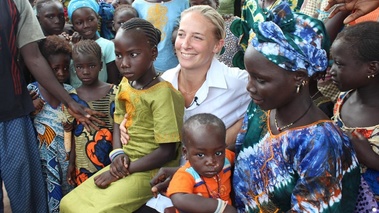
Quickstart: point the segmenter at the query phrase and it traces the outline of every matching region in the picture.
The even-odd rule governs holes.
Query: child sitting
[[[113,131],[113,150],[110,154],[111,166],[99,171],[100,175],[90,178],[75,189],[62,200],[61,212],[133,212],[139,208],[152,197],[151,191],[150,180],[157,172],[160,167],[179,164],[180,130],[183,121],[184,101],[179,91],[173,88],[171,84],[163,80],[156,74],[153,63],[158,54],[157,45],[160,40],[160,31],[147,21],[139,18],[134,18],[122,24],[117,33],[114,41],[116,45],[116,64],[124,78],[119,86],[116,98],[115,123]],[[128,145],[122,146],[120,141],[119,124],[123,119],[126,112],[128,121],[126,125],[131,136]]]
[[[236,212],[235,208],[231,206],[232,202],[230,197],[231,189],[231,167],[234,162],[234,153],[226,149],[225,136],[226,138],[226,131],[224,123],[218,118],[212,114],[202,113],[190,117],[184,124],[182,130],[183,154],[187,161],[185,165],[178,170],[173,177],[167,190],[167,194],[171,199],[176,209],[185,212],[225,212]]]

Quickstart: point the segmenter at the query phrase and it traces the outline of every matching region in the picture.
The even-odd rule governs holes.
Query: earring
[[[301,84],[299,85],[297,85],[296,93],[299,93],[300,91]]]
[[[306,81],[302,81],[301,85],[304,86],[306,85],[304,84],[308,83]]]

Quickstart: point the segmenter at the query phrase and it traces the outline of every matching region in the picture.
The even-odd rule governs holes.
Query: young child
[[[113,20],[113,29],[116,34],[119,28],[120,28],[121,24],[129,20],[129,19],[138,17],[138,14],[135,8],[134,9],[131,5],[125,4],[118,6],[114,13]]]
[[[362,176],[373,192],[377,203],[379,199],[379,112],[379,54],[378,50],[379,46],[379,22],[365,22],[353,26],[347,27],[338,35],[331,48],[331,53],[333,60],[333,64],[331,68],[331,74],[333,82],[342,91],[336,104],[334,110],[334,121],[340,126],[342,130],[350,134],[354,137],[361,140],[352,140],[359,161],[361,165]],[[368,207],[368,212],[372,210],[370,205],[374,206],[375,203],[369,203],[369,200],[365,200],[366,206],[358,206],[362,208]],[[365,212],[364,209],[356,209],[357,212]]]
[[[228,212],[236,211],[232,205],[230,194],[231,192],[231,168],[234,162],[234,153],[226,149],[226,145],[225,141],[226,131],[224,123],[218,118],[212,114],[202,113],[190,117],[184,124],[182,130],[183,156],[189,161],[176,172],[171,181],[166,194],[171,198],[175,208],[184,212],[224,212],[224,210]]]
[[[151,22],[152,24],[162,32],[161,41],[158,46],[159,55],[154,63],[155,69],[159,72],[164,72],[178,65],[178,59],[174,53],[174,49],[171,42],[171,38],[173,29],[176,25],[181,13],[182,12],[189,7],[189,0],[135,0],[132,5],[137,11],[140,17]]]
[[[80,0],[71,0],[68,6],[68,16],[72,23],[73,27],[75,31],[72,36],[72,42],[76,43],[80,40],[88,39],[93,40],[97,42],[101,48],[102,52],[102,61],[103,63],[101,71],[99,74],[99,79],[102,81],[114,84],[118,84],[120,80],[119,73],[115,63],[114,44],[110,41],[99,36],[98,31],[98,13],[99,7],[98,3],[94,0],[88,0],[84,1]],[[81,82],[78,78],[73,68],[70,69],[71,74],[70,78],[70,82],[73,87],[76,88],[80,86]]]
[[[88,132],[80,123],[75,127],[74,134],[74,140],[71,147],[70,158],[70,164],[67,179],[70,184],[75,185],[79,185],[90,177],[95,173],[104,167],[110,164],[108,156],[112,148],[113,119],[113,115],[115,108],[115,95],[118,88],[117,86],[100,81],[98,78],[102,66],[101,55],[101,47],[93,40],[82,40],[75,44],[73,48],[72,56],[74,67],[78,77],[82,82],[81,86],[77,88],[77,93],[79,97],[76,98],[80,103],[91,109],[104,113],[107,116],[100,119],[105,122],[105,126],[99,126],[100,130]]]
[[[73,122],[73,117],[68,114],[67,109],[62,103],[37,82],[35,82],[28,85],[28,90],[36,93],[36,97],[32,102],[36,108],[33,118],[33,123],[37,133],[37,137],[40,144],[40,153],[43,169],[43,174],[46,181],[48,192],[47,198],[50,212],[59,212],[59,203],[63,196],[73,189],[66,181],[65,175],[67,171],[69,163],[65,149],[64,140],[64,129],[69,130],[73,128],[69,125]],[[57,79],[64,87],[67,92],[71,95],[75,95],[75,89],[69,85],[63,83],[69,79],[69,68],[71,57],[71,45],[66,41],[58,36],[48,36],[45,41],[41,43],[41,52],[48,62],[54,72]],[[65,120],[60,119],[62,115],[66,116]]]
[[[43,31],[46,36],[51,35],[57,35],[62,34],[65,23],[63,4],[58,0],[38,0],[35,5],[36,9],[36,15],[39,22]]]
[[[180,130],[183,121],[184,101],[179,91],[175,90],[170,83],[164,81],[156,74],[153,63],[158,53],[157,46],[160,40],[160,32],[152,24],[145,20],[134,18],[122,24],[115,37],[116,53],[116,64],[124,78],[119,86],[116,98],[116,109],[114,118],[115,122],[113,136],[113,150],[110,154],[112,165],[101,170],[98,176],[90,178],[75,189],[62,200],[61,212],[108,212],[134,212],[152,197],[149,183],[151,179],[161,167],[169,165],[179,165]],[[119,124],[123,119],[126,112],[127,114],[126,127],[130,135],[130,139],[127,145],[122,146],[120,140]]]

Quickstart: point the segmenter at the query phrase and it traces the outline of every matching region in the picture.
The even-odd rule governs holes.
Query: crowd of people
[[[3,185],[0,198],[9,200],[10,206],[0,205],[0,212],[128,212],[132,213],[181,212],[377,212],[379,203],[379,29],[379,0],[306,0],[302,1],[282,0],[82,0],[2,0],[0,4],[0,82],[4,90],[0,97],[5,101],[0,106],[0,179]]]

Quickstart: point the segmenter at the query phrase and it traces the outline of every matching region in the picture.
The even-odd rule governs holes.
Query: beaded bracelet
[[[109,157],[111,161],[112,163],[113,161],[118,155],[123,154],[124,154],[124,150],[121,148],[117,148],[113,150],[109,153]]]

